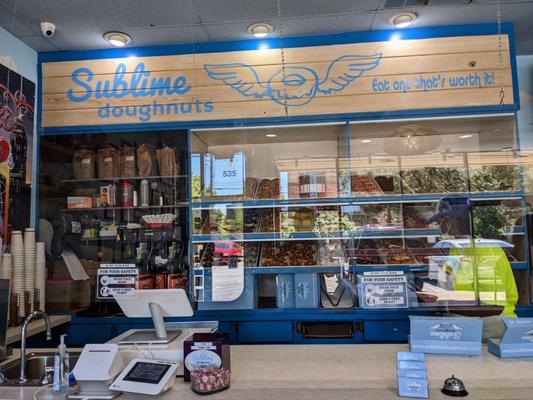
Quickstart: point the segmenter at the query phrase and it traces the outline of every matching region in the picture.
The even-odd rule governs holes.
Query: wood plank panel
[[[284,108],[269,100],[258,100],[253,102],[249,101],[214,103],[212,107],[217,109],[216,114],[210,113],[157,113],[144,122],[138,115],[128,116],[123,115],[119,118],[100,118],[96,109],[60,110],[47,111],[43,113],[43,126],[60,126],[95,125],[121,123],[193,121],[220,119],[216,116],[223,116],[227,119],[241,119],[278,116],[282,118],[285,114]],[[325,97],[315,98],[312,103],[298,109],[288,108],[288,116],[316,115],[382,111],[395,111],[416,109],[425,104],[429,109],[435,102],[435,92],[414,92],[412,93],[385,93],[365,95]],[[499,88],[494,87],[483,89],[464,89],[439,91],[438,103],[441,108],[487,105],[495,104],[499,98]],[[506,104],[512,104],[512,97],[506,97]],[[508,87],[506,91],[510,92],[512,88]]]
[[[494,105],[499,104],[499,82],[500,68],[497,37],[493,35],[453,38],[441,38],[310,47],[285,49],[286,65],[281,65],[281,53],[279,49],[152,57],[56,62],[43,64],[43,106],[42,126],[63,126],[208,120],[317,115],[365,112]],[[507,38],[505,35],[502,77],[506,93],[505,104],[511,104],[514,100]],[[428,85],[419,86],[421,79]]]
[[[296,48],[289,48],[284,50],[285,63],[311,63],[323,61],[330,61],[346,53],[366,55],[382,52],[385,57],[400,57],[414,55],[431,55],[457,53],[488,52],[498,51],[498,42],[497,35],[440,38],[364,43]],[[168,71],[173,70],[196,69],[199,64],[209,64],[242,62],[251,65],[276,65],[281,64],[281,51],[277,48],[260,50],[217,53],[206,53],[169,56],[133,57],[122,59],[129,69],[139,62],[145,63],[148,71]],[[80,61],[67,61],[63,62],[52,62],[43,64],[43,78],[62,76],[70,76],[69,71],[75,69],[80,65]],[[96,74],[106,74],[113,70],[115,65],[115,59],[104,59],[100,60],[83,60],[83,66],[89,68]],[[502,38],[502,49],[508,52],[508,39],[505,34]]]
[[[409,56],[409,58],[382,58],[379,68],[367,71],[364,76],[379,76],[422,73],[433,73],[457,71],[464,71],[495,70],[499,69],[498,52],[481,53],[477,52],[467,54],[444,54],[432,56]],[[150,78],[157,79],[184,74],[195,87],[212,85],[213,81],[206,73],[205,68],[201,67],[193,70],[165,71],[152,72]],[[80,93],[80,88],[72,83],[71,76],[62,76],[58,77],[50,77],[43,80],[42,90],[44,94],[62,93],[71,88],[76,92]],[[280,65],[254,66],[261,83],[264,83],[280,69]],[[316,62],[313,67],[322,78],[331,62]],[[113,73],[98,75],[94,80],[114,80],[116,64],[112,69]],[[504,69],[510,69],[510,63],[508,59],[504,59],[502,65]],[[125,75],[125,79],[130,79],[133,72],[130,68]],[[308,65],[303,63],[290,65],[298,67]],[[349,61],[341,61],[339,65],[348,65]],[[473,67],[468,66],[473,60],[477,64]],[[249,83],[252,79],[243,80]]]
[[[230,101],[235,98],[235,90],[228,86],[223,84],[215,85],[196,87],[194,93],[189,93],[179,97],[179,101],[175,96],[170,95],[154,96],[151,101],[147,102],[145,98],[139,97],[137,98],[129,97],[127,101],[122,99],[110,98],[103,98],[91,101],[85,108],[98,108],[108,104],[111,106],[127,106],[149,104],[155,101],[161,104],[173,103],[177,101],[182,102],[194,102],[199,96],[206,101],[210,101],[214,103],[220,103]],[[427,82],[434,74],[408,74],[410,75],[376,76],[362,77],[342,91],[343,96],[350,95],[384,94],[374,91],[372,83],[376,79],[380,81],[387,80],[390,82],[400,79],[409,83],[414,89],[410,89],[409,92],[413,92],[424,91],[424,88],[416,89],[416,83],[422,77]],[[72,110],[79,109],[81,105],[69,101],[66,94],[62,93],[60,94],[44,94],[42,104],[43,110]],[[435,73],[440,77],[448,82],[452,79],[459,76],[463,77],[476,72],[481,76],[485,73],[492,73],[494,70],[480,70],[476,71],[460,71],[449,73]],[[505,70],[503,83],[507,89],[512,88],[512,79],[510,70]],[[287,87],[285,91],[288,95],[296,95],[299,89]],[[443,90],[457,90],[462,88],[451,88],[447,84],[445,88],[434,90],[430,89],[436,94]],[[318,92],[314,98],[329,96],[331,95]],[[402,89],[393,90],[391,92],[402,92]],[[260,100],[250,98],[251,102]]]

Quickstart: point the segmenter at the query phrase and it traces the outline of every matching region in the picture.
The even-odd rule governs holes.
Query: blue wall
[[[38,53],[34,50],[13,36],[6,30],[0,27],[0,63],[13,69],[21,75],[37,84],[37,71]],[[16,67],[15,69],[14,67],[8,63],[13,63]]]

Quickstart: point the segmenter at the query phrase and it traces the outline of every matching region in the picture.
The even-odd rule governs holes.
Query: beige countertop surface
[[[374,345],[260,345],[231,347],[231,359],[232,379],[230,389],[210,396],[209,398],[223,400],[261,400],[265,399],[282,400],[312,399],[342,400],[346,399],[381,400],[398,398],[396,378],[396,352],[410,350],[406,344]],[[481,356],[475,357],[426,355],[429,379],[430,399],[451,399],[440,393],[443,381],[453,374],[463,380],[469,393],[467,399],[492,400],[533,400],[533,358],[511,359],[500,359],[486,352]],[[178,378],[174,387],[160,397],[161,400],[179,399],[183,400],[204,398],[190,391],[190,386]],[[0,400],[12,400],[31,399],[36,389],[0,388]],[[51,390],[47,388],[37,393],[37,399],[60,399],[51,395]],[[124,400],[138,400],[139,396],[122,395],[117,399]]]

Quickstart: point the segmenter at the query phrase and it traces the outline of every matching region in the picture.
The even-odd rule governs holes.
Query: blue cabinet
[[[395,320],[393,321],[365,321],[363,326],[364,332],[364,338],[365,342],[405,342],[409,333],[409,320]]]
[[[293,329],[291,321],[284,321],[282,322],[244,322],[238,324],[237,335],[238,342],[243,343],[292,343],[293,339]]]

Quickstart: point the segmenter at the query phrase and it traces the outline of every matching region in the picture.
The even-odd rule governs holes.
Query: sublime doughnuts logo
[[[306,105],[314,99],[317,94],[331,95],[344,90],[366,71],[376,68],[380,63],[382,53],[370,55],[347,55],[339,57],[330,63],[322,79],[315,70],[306,66],[295,66],[291,65],[282,67],[269,77],[261,79],[255,68],[243,63],[215,64],[205,64],[204,67],[210,78],[221,81],[245,97],[253,97],[257,99],[268,98],[277,103],[284,106],[295,107]]]
[[[146,65],[141,61],[130,71],[125,63],[118,63],[111,79],[106,79],[88,67],[78,67],[69,75],[73,85],[66,93],[69,101],[80,104],[89,102],[110,100],[97,108],[97,115],[102,119],[125,118],[135,118],[142,122],[146,122],[156,115],[179,115],[212,113],[215,106],[212,101],[195,98],[194,91],[186,75],[179,74],[164,76],[160,74],[156,76],[146,69]],[[244,63],[214,64],[205,64],[204,68],[209,78],[222,82],[236,91],[242,96],[257,99],[269,99],[282,106],[297,107],[306,105],[318,95],[330,95],[341,92],[367,71],[374,69],[380,64],[382,53],[369,55],[344,55],[330,62],[322,78],[312,67],[294,64],[281,66],[269,77],[260,77],[255,68]]]
[[[156,115],[170,115],[200,113],[209,113],[213,111],[213,102],[196,99],[181,102],[159,103],[155,100],[151,101],[149,99],[157,96],[182,97],[188,95],[192,89],[188,82],[187,77],[182,75],[173,76],[153,77],[150,71],[147,71],[144,63],[138,63],[132,72],[127,72],[127,66],[123,63],[119,63],[116,68],[112,80],[100,80],[96,74],[89,68],[83,67],[75,69],[70,76],[76,88],[67,90],[67,96],[70,101],[77,103],[84,103],[92,100],[111,99],[136,99],[140,98],[148,102],[140,105],[113,106],[108,103],[98,109],[98,117],[105,118],[135,117],[142,122],[146,122]]]
[[[463,333],[463,329],[461,326],[447,322],[437,324],[433,325],[428,328],[429,334],[431,337],[435,337],[441,340],[461,340]]]

